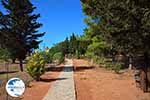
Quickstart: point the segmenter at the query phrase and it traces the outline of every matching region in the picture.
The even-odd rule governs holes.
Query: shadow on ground
[[[44,69],[48,72],[49,71],[57,72],[61,72],[63,70],[63,66],[59,67],[48,67]]]
[[[62,80],[66,80],[68,78],[53,78],[53,79],[41,78],[40,81],[45,82],[51,82],[59,80],[61,81]]]
[[[48,71],[57,72],[65,71],[63,72],[67,72],[76,71],[74,72],[80,71],[89,70],[95,68],[94,66],[78,66],[72,67],[74,66],[69,66],[65,67],[61,66],[62,67],[48,67],[44,70]]]
[[[0,75],[3,74],[11,73],[15,73],[19,71],[0,71]]]
[[[75,72],[80,71],[89,70],[95,68],[94,66],[75,66],[74,69]]]

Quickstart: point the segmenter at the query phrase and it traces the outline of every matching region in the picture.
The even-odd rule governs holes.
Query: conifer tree
[[[42,25],[42,24],[37,22],[37,20],[40,16],[40,14],[33,14],[33,11],[36,9],[30,1],[31,0],[2,0],[2,4],[6,10],[7,12],[7,16],[8,16],[7,20],[11,20],[10,21],[7,28],[4,27],[4,28],[0,30],[5,32],[2,33],[5,34],[9,34],[8,37],[5,37],[6,43],[5,47],[8,48],[8,49],[13,57],[18,59],[20,62],[20,68],[22,72],[23,70],[23,66],[22,62],[26,57],[27,54],[31,53],[34,49],[38,48],[38,46],[41,41],[38,40],[38,38],[43,36],[45,34],[43,33],[39,33],[38,30]],[[10,39],[14,42],[9,41]],[[10,30],[7,30],[8,29]]]

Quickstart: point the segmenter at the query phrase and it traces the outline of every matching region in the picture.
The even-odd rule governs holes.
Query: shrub
[[[122,68],[122,64],[120,63],[119,63],[115,64],[115,66],[113,68],[114,71],[119,74],[119,73]]]
[[[117,72],[119,75],[120,70],[123,69],[122,65],[123,67],[122,63],[116,63],[118,62],[114,63],[109,63],[111,62],[107,63],[105,67],[108,69],[114,70],[116,74]]]
[[[39,52],[44,58],[46,63],[51,63],[52,61],[52,56],[54,56],[50,53],[45,51],[41,51]]]
[[[62,53],[60,52],[56,53],[55,53],[53,57],[53,61],[54,60],[58,61],[59,64],[64,62],[64,57]]]
[[[114,66],[114,64],[110,62],[105,64],[105,68],[108,69],[112,70]]]
[[[40,77],[43,73],[44,75],[45,70],[44,65],[45,67],[45,60],[43,56],[39,53],[38,52],[34,54],[29,58],[29,59],[27,63],[27,69],[26,67],[27,71],[32,78],[33,76],[33,80],[34,79],[37,81],[41,80],[40,79]]]
[[[76,50],[75,58],[80,59],[81,54],[80,54],[78,50]]]
[[[7,49],[1,49],[0,47],[0,60],[2,60],[6,61],[10,58],[10,54]]]

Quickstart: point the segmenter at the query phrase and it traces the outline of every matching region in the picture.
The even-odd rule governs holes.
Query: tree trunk
[[[18,60],[20,61],[20,71],[24,72],[23,71],[23,64],[22,59]]]
[[[143,92],[147,92],[148,89],[147,84],[147,80],[146,73],[143,69],[140,74],[140,80],[141,90],[142,88]]]
[[[149,67],[149,57],[147,52],[145,52],[144,55],[144,61],[146,69]]]
[[[128,60],[129,64],[128,69],[131,70],[133,66],[131,65],[133,65],[133,61],[131,60],[133,60],[131,55],[129,55],[129,59]]]
[[[12,64],[14,64],[16,60],[17,59],[12,59]]]
[[[145,52],[144,55],[144,64],[145,62],[144,66],[145,65],[143,69],[143,73],[145,76],[145,80],[143,78],[144,81],[143,82],[145,82],[145,87],[144,85],[142,88],[145,93],[146,91],[147,93],[148,87],[147,88],[148,85],[148,77],[147,76],[149,64],[149,56],[147,52]],[[142,84],[143,86],[144,83],[143,84]]]

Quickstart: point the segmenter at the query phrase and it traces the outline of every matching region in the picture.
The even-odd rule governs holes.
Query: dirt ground
[[[41,80],[37,82],[36,81],[30,82],[29,87],[27,87],[25,92],[23,96],[20,98],[23,100],[42,100],[43,98],[46,94],[53,83],[54,82],[57,80],[59,80],[58,77],[58,76],[63,69],[63,66],[65,65],[59,65],[61,66],[51,68],[43,75],[41,76]]]
[[[114,72],[106,70],[107,69],[101,68],[96,68],[89,66],[88,67],[89,63],[87,61],[83,60],[74,60],[75,72],[74,74],[76,91],[77,96],[77,100],[150,100],[150,93],[143,93],[140,89],[136,87],[133,76],[133,71],[126,71],[125,73],[121,74],[115,74]]]
[[[18,63],[14,64],[9,63],[9,65],[5,66],[5,64],[4,63],[0,63],[0,100],[20,100],[20,98],[14,98],[8,95],[7,95],[5,87],[7,80],[8,80],[13,77],[15,77],[19,78],[23,80],[26,86],[33,80],[28,74],[26,71],[22,72],[20,71],[19,64]],[[7,70],[6,66],[7,68],[8,66],[8,72]],[[23,66],[25,67],[25,65]],[[25,70],[25,68],[23,69]],[[8,74],[8,78],[7,76]]]
[[[42,99],[45,95],[53,82],[53,81],[57,80],[57,78],[64,65],[61,65],[57,67],[53,67],[56,65],[52,64],[47,64],[45,67],[47,72],[41,77],[42,80],[38,82],[33,81],[33,80],[26,71],[25,69],[26,69],[24,64],[24,72],[21,72],[19,67],[19,63],[13,64],[10,63],[8,67],[9,71],[7,71],[7,69],[4,63],[0,63],[0,100],[19,100],[23,99],[24,100],[42,100]],[[20,97],[16,98],[12,97],[8,95],[7,95],[5,87],[7,80],[7,73],[8,75],[8,79],[12,78],[13,77],[17,77],[23,80],[26,86],[26,89],[24,95]]]

